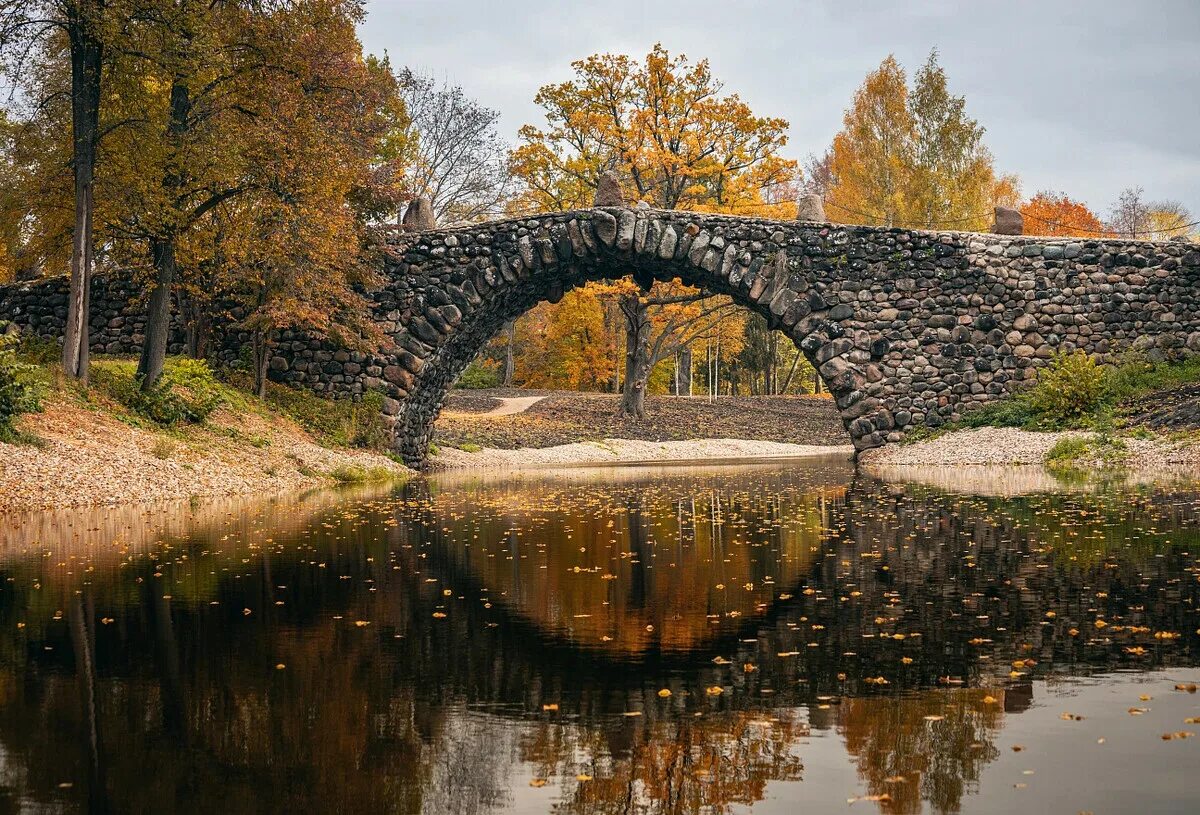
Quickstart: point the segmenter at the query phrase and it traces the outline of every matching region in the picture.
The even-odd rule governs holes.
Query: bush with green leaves
[[[184,422],[202,424],[223,402],[222,389],[206,361],[188,358],[170,358],[158,382],[146,390],[141,389],[141,379],[125,366],[97,366],[92,380],[133,412],[160,425],[168,426]]]
[[[1107,390],[1105,369],[1083,351],[1056,354],[1049,365],[1039,370],[1034,387],[1024,396],[1027,403],[1042,417],[1052,422],[1067,423],[1078,421],[1098,409],[1104,402]]]
[[[472,362],[461,375],[454,386],[463,389],[484,389],[498,387],[501,383],[499,374],[495,369],[477,360]]]
[[[8,439],[14,436],[13,422],[19,414],[40,411],[41,386],[36,377],[37,367],[24,362],[17,356],[16,350],[17,340],[15,336],[2,334],[4,325],[0,323],[0,439]]]

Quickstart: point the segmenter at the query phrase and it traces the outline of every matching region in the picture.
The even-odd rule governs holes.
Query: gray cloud
[[[389,53],[395,63],[424,68],[464,86],[468,93],[501,112],[504,134],[512,139],[522,123],[542,121],[532,98],[541,84],[570,78],[570,61],[602,50],[643,55],[656,40],[672,51],[709,59],[728,90],[739,93],[759,114],[782,116],[791,121],[789,153],[798,158],[823,150],[837,131],[855,88],[891,52],[912,72],[936,46],[955,93],[966,95],[969,112],[987,128],[986,140],[1001,170],[1019,173],[1026,195],[1045,188],[1069,193],[1103,214],[1124,186],[1141,185],[1151,199],[1174,198],[1200,213],[1200,1],[1172,0],[1066,2],[1013,0],[1003,3],[822,0],[810,2],[708,0],[586,3],[520,0],[374,0],[360,32],[369,51]]]

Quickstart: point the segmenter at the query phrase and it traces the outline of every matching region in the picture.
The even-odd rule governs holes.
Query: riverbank
[[[1085,431],[1037,432],[1015,428],[983,427],[949,432],[928,440],[907,444],[894,444],[865,451],[859,456],[859,465],[870,468],[953,466],[959,467],[984,466],[1044,465],[1094,469],[1122,469],[1131,471],[1160,469],[1200,471],[1200,438],[1189,436],[1177,438],[1148,434],[1141,436],[1129,434],[1117,436]]]
[[[0,512],[149,502],[237,495],[276,495],[338,484],[401,479],[412,471],[382,453],[332,443],[317,427],[308,427],[282,409],[279,401],[259,400],[226,384],[216,383],[212,411],[201,421],[165,425],[148,419],[112,397],[131,363],[101,360],[93,364],[95,384],[87,392],[60,382],[48,382],[40,411],[17,417],[15,442],[0,442]],[[293,415],[304,415],[302,406],[292,405]],[[335,409],[327,407],[326,422]]]

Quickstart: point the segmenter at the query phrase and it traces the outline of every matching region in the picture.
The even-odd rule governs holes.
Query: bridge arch
[[[454,380],[506,321],[587,281],[632,275],[639,280],[678,280],[732,298],[793,338],[824,379],[857,451],[898,440],[915,426],[938,426],[977,406],[1011,394],[1060,348],[1107,355],[1134,344],[1161,355],[1200,348],[1200,253],[1190,244],[1037,238],[779,221],[641,208],[597,208],[403,235],[389,248],[384,287],[376,296],[380,319],[397,346],[381,375],[393,395],[385,409],[393,421],[398,452],[412,464],[425,459],[434,421]]]
[[[408,462],[424,459],[430,439],[430,429],[454,380],[504,325],[543,301],[556,302],[568,291],[589,281],[629,277],[642,282],[675,280],[728,297],[792,336],[810,361],[820,369],[848,424],[861,419],[852,430],[862,447],[884,440],[871,434],[890,429],[895,423],[859,390],[870,380],[882,377],[872,362],[884,357],[890,344],[880,335],[861,339],[850,361],[840,359],[841,346],[827,347],[847,333],[838,321],[850,315],[851,309],[826,300],[805,274],[805,255],[788,247],[819,246],[828,259],[815,266],[849,266],[836,249],[845,239],[824,228],[798,229],[795,225],[748,219],[724,219],[679,212],[621,208],[589,210],[474,227],[422,233],[395,247],[393,264],[405,304],[397,336],[399,371],[392,365],[384,374],[400,396],[395,428],[399,450]]]

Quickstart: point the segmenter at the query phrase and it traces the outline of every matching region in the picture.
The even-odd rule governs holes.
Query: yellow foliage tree
[[[890,55],[867,77],[844,116],[842,130],[835,137],[828,156],[825,198],[834,219],[877,225],[974,230],[987,229],[994,205],[1014,206],[1019,197],[1016,176],[997,176],[991,154],[982,143],[984,128],[965,114],[965,98],[949,93],[947,79],[934,51],[917,73],[911,91],[904,70]]]
[[[706,59],[693,64],[683,55],[673,56],[656,44],[641,62],[620,54],[598,54],[573,63],[575,79],[542,87],[534,99],[546,112],[546,127],[527,125],[520,130],[521,143],[512,155],[511,168],[524,187],[512,205],[515,211],[561,210],[591,206],[602,173],[616,173],[629,197],[663,208],[791,218],[797,164],[778,155],[786,140],[786,120],[758,116],[735,94],[725,96]],[[708,332],[731,305],[677,284],[658,284],[645,293],[626,281],[606,285],[602,294],[616,299],[624,316],[626,356],[622,408],[627,415],[645,417],[644,396],[654,364]]]

